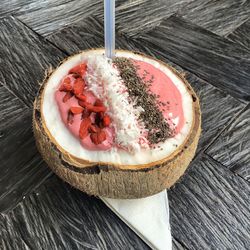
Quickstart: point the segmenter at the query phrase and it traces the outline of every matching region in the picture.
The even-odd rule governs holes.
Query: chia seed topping
[[[132,60],[122,57],[117,57],[113,61],[120,73],[120,75],[124,82],[128,90],[128,93],[131,99],[135,104],[135,106],[139,106],[143,108],[144,111],[141,113],[139,118],[144,122],[145,126],[148,131],[148,141],[152,144],[156,144],[165,140],[173,135],[173,131],[171,130],[162,113],[159,108],[159,104],[158,97],[149,90],[149,88],[154,79],[153,75],[148,82],[145,81],[146,75],[150,73],[144,71],[142,79],[137,75],[138,66],[135,66]]]

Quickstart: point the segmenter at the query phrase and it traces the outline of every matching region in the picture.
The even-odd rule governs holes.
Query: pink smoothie
[[[144,72],[147,71],[148,73],[145,78],[146,81],[151,79],[153,75],[153,81],[152,86],[149,87],[150,91],[158,96],[159,101],[165,104],[165,106],[161,105],[159,107],[162,112],[164,117],[167,121],[171,128],[174,128],[176,134],[179,133],[184,124],[184,117],[182,105],[182,99],[181,95],[179,91],[175,85],[169,77],[159,69],[150,64],[146,62],[136,60],[134,63],[139,66],[139,70],[137,71],[140,77],[143,77]]]

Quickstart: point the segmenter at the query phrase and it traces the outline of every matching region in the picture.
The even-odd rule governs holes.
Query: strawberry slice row
[[[63,100],[64,103],[74,96],[78,99],[79,106],[74,106],[69,108],[68,114],[68,118],[67,120],[68,124],[73,124],[74,115],[82,114],[81,118],[81,122],[79,132],[79,136],[81,140],[85,139],[89,135],[92,142],[96,145],[100,144],[106,140],[106,134],[104,128],[110,126],[111,122],[109,115],[105,113],[107,110],[103,103],[100,99],[96,99],[94,104],[88,103],[85,93],[85,89],[86,85],[83,78],[86,72],[87,68],[86,64],[81,64],[68,71],[72,78],[73,75],[73,84],[71,84],[72,81],[70,77],[68,76],[64,78],[58,90],[65,93]],[[91,121],[90,115],[94,112],[94,122]]]

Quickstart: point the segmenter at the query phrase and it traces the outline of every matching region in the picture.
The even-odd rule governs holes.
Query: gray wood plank
[[[130,1],[124,1],[124,3],[117,7],[116,12],[116,21],[117,29],[120,34],[125,34],[130,37],[135,37],[152,29],[156,26],[165,18],[169,17],[173,14],[177,12],[177,11],[188,3],[192,2],[194,0],[167,0],[169,1],[161,0],[134,0]]]
[[[217,139],[209,148],[206,152],[210,155],[215,159],[223,164],[233,171],[247,180],[250,180],[250,105],[240,115]]]
[[[56,46],[69,54],[73,54],[86,49],[104,47],[104,33],[103,20],[100,19],[94,16],[91,16],[79,22],[65,28],[54,34],[48,36],[47,39],[52,43],[56,45]],[[139,50],[140,46],[139,47],[134,43],[133,39],[127,38],[126,36],[120,35],[116,29],[116,48],[128,49],[133,50]]]
[[[15,15],[35,31],[44,36],[50,35],[68,25],[70,25],[83,20],[91,15],[94,15],[103,20],[103,1],[99,0],[89,0],[79,1],[75,0],[71,1],[67,0],[47,1],[34,1],[28,3],[16,12]],[[133,1],[116,0],[116,24],[119,32],[124,33],[130,36],[135,36],[139,33],[144,32],[158,25],[161,20],[172,15],[185,4],[194,0],[181,0],[177,1],[173,0],[157,0],[153,1],[149,0],[131,0]],[[65,11],[67,11],[67,15],[65,15]]]
[[[177,184],[168,192],[171,212],[170,218],[171,220],[171,227],[173,236],[185,244],[190,249],[250,249],[250,223],[249,219],[250,213],[250,202],[249,198],[250,192],[250,183],[235,175],[230,171],[210,158],[204,156],[192,163],[187,174],[184,177],[181,182]]]
[[[60,0],[54,1],[46,0],[44,1],[34,1],[29,4],[27,4],[16,13],[15,16],[38,33],[44,36],[51,34],[68,25],[83,19],[93,14],[97,15],[103,12],[103,0],[80,0],[82,1],[74,0]]]
[[[99,200],[72,188],[54,176],[43,185],[28,197],[27,197],[12,211],[4,215],[0,215],[0,226],[3,230],[0,230],[0,241],[2,245],[8,249],[104,249],[132,249],[145,250],[150,248],[137,236],[107,207]]]
[[[250,53],[244,47],[234,43],[224,38],[222,38],[195,25],[180,18],[172,16],[164,21],[154,29],[147,33],[140,36],[137,41],[144,46],[149,47],[161,55],[165,55],[170,60],[195,74],[199,77],[228,93],[236,97],[246,101],[250,101],[250,73]]]
[[[26,111],[27,111],[27,109],[24,103],[0,83],[0,125],[1,137],[5,136],[3,130],[11,124],[12,124],[16,121],[19,121],[22,117],[22,113]]]
[[[234,98],[227,94],[214,87],[206,82],[200,79],[193,74],[186,72],[185,76],[198,95],[200,99],[201,110],[202,114],[202,133],[199,142],[198,146],[198,150],[205,150],[208,146],[225,128],[231,121],[237,117],[239,113],[243,110],[246,105],[240,102]]]
[[[43,80],[45,74],[45,70],[51,66],[55,66],[64,58],[64,54],[42,38],[37,35],[28,28],[18,21],[11,17],[2,20],[0,23],[1,32],[0,37],[0,82],[14,93],[25,102],[28,106],[32,106],[39,84],[37,84]]]
[[[16,206],[16,205],[24,196],[30,192],[47,178],[51,173],[51,172],[41,158],[36,148],[31,125],[32,124],[31,115],[31,111],[24,108],[18,107],[19,113],[13,112],[11,118],[8,114],[9,122],[1,123],[1,131],[0,146],[1,150],[0,159],[0,170],[1,174],[0,179],[0,212],[4,212]],[[8,106],[0,106],[1,114],[11,109],[15,102],[10,102]]]
[[[20,0],[1,0],[0,13],[0,18],[2,18],[10,15],[15,13],[19,10],[24,6],[27,4],[28,4],[35,0],[24,0],[26,1]]]
[[[247,21],[240,26],[234,31],[227,36],[227,38],[243,46],[247,49],[250,50],[250,17]]]
[[[187,248],[182,246],[174,237],[172,240],[172,250],[187,250]]]
[[[233,31],[250,17],[250,0],[228,0],[224,1],[204,0],[196,0],[190,2],[177,12],[178,14],[184,18],[196,24],[221,36],[225,36]]]
[[[103,21],[93,16],[87,18],[65,28],[51,35],[47,36],[47,39],[57,46],[59,48],[65,51],[69,54],[73,54],[78,52],[82,50],[93,48],[104,47],[104,32]]]

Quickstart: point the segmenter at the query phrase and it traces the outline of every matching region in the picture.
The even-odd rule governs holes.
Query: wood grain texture
[[[209,148],[207,152],[210,155],[215,159],[230,169],[235,173],[239,175],[248,180],[250,180],[250,105],[238,117],[217,139]]]
[[[1,33],[0,36],[0,82],[14,93],[20,98],[29,106],[33,106],[33,101],[39,86],[39,82],[43,80],[45,74],[45,70],[52,66],[56,65],[64,58],[64,54],[53,46],[37,35],[18,21],[11,17],[10,18],[4,19],[0,22]]]
[[[27,197],[12,211],[5,215],[0,215],[0,226],[2,229],[0,232],[0,244],[7,249],[97,249],[107,250],[110,249],[131,249],[145,250],[150,248],[137,236],[108,208],[99,200],[82,193],[61,182],[57,177],[53,176],[47,182],[28,197]]]
[[[0,146],[1,150],[0,159],[1,164],[0,165],[0,212],[2,212],[12,208],[29,192],[37,186],[48,176],[50,172],[37,152],[34,141],[31,125],[31,112],[24,103],[20,101],[17,97],[10,92],[4,86],[0,85]]]
[[[51,35],[47,36],[47,39],[57,46],[57,47],[61,49],[69,54],[74,54],[82,50],[93,48],[104,47],[104,34],[103,21],[93,16],[91,16],[83,20],[83,19],[76,23]]]
[[[24,108],[22,110],[19,106],[19,110],[23,112],[17,115],[17,113],[13,112],[11,118],[8,124],[1,123],[1,131],[2,135],[0,139],[0,146],[1,150],[0,159],[0,169],[1,173],[0,180],[0,212],[4,212],[14,207],[23,197],[25,195],[31,191],[46,179],[51,173],[51,172],[43,161],[36,148],[31,125],[32,124],[31,117],[31,111]],[[8,106],[5,106],[5,111],[2,110],[3,106],[0,109],[2,114],[7,110],[10,110],[12,102],[10,102]]]
[[[171,212],[170,218],[173,237],[184,243],[188,249],[250,249],[250,234],[249,236],[250,224],[249,219],[250,213],[249,209],[250,203],[249,197],[250,193],[250,183],[235,175],[230,171],[213,160],[204,156],[193,163],[183,180],[168,192]]]
[[[38,33],[44,36],[51,34],[68,25],[83,19],[95,13],[96,15],[103,12],[103,0],[70,0],[60,0],[54,1],[46,0],[44,1],[33,1],[29,4],[27,4],[16,13],[15,16]]]
[[[199,142],[198,146],[198,150],[205,150],[207,147],[225,128],[244,108],[247,104],[242,103],[236,99],[229,95],[223,92],[206,82],[200,79],[193,74],[185,71],[185,76],[192,86],[196,92],[200,99],[201,108],[202,116],[202,133]]]
[[[174,238],[172,238],[172,250],[187,250],[187,248],[182,245]]]
[[[8,16],[15,13],[27,4],[28,4],[35,0],[32,0],[1,0],[0,13],[0,19],[4,17]]]
[[[177,13],[184,18],[200,26],[221,36],[225,36],[233,31],[250,17],[250,0],[228,0],[224,1],[206,0],[195,0],[187,4],[181,9]]]
[[[234,43],[224,38],[222,38],[199,27],[180,18],[172,16],[161,23],[161,24],[151,31],[137,38],[137,42],[147,47],[161,55],[165,55],[170,60],[195,74],[199,77],[226,92],[234,96],[243,100],[250,101],[250,84],[245,84],[250,82],[250,54],[244,47]]]
[[[243,46],[247,49],[250,50],[250,16],[248,20],[249,21],[247,21],[237,28],[237,29],[227,36],[227,38],[234,42],[235,42]]]
[[[48,1],[50,0],[41,1],[29,0],[22,8],[18,8],[15,12],[16,16],[34,30],[43,36],[47,36],[54,33],[68,25],[71,25],[85,19],[91,15],[95,15],[101,20],[103,20],[103,1],[99,0],[84,0],[80,1],[74,0],[72,1],[66,0]],[[142,32],[146,32],[156,26],[162,19],[170,16],[175,13],[184,5],[192,1],[193,0],[167,0],[169,1],[161,0],[157,0],[153,1],[149,0],[131,0],[133,1],[116,0],[116,25],[120,33],[125,33],[130,36],[135,36]]]
[[[51,35],[47,36],[47,38],[50,42],[54,44],[59,48],[69,54],[75,54],[82,50],[94,48],[104,47],[104,35],[103,20],[95,16],[91,16],[87,18],[76,23]],[[122,49],[135,50],[142,50],[142,46],[138,46],[133,40],[125,36],[119,34],[119,33],[116,29],[116,48]]]
[[[161,21],[165,18],[169,17],[173,14],[177,12],[180,8],[188,3],[192,2],[192,0],[166,0],[168,1],[162,0],[135,0],[131,1],[124,1],[124,3],[117,7],[116,12],[116,22],[118,33],[125,34],[130,37],[135,37],[150,30],[159,25]]]
[[[3,130],[7,130],[6,129],[9,125],[21,120],[23,112],[27,112],[29,110],[28,109],[24,103],[0,83],[0,123],[1,137],[5,136]]]

